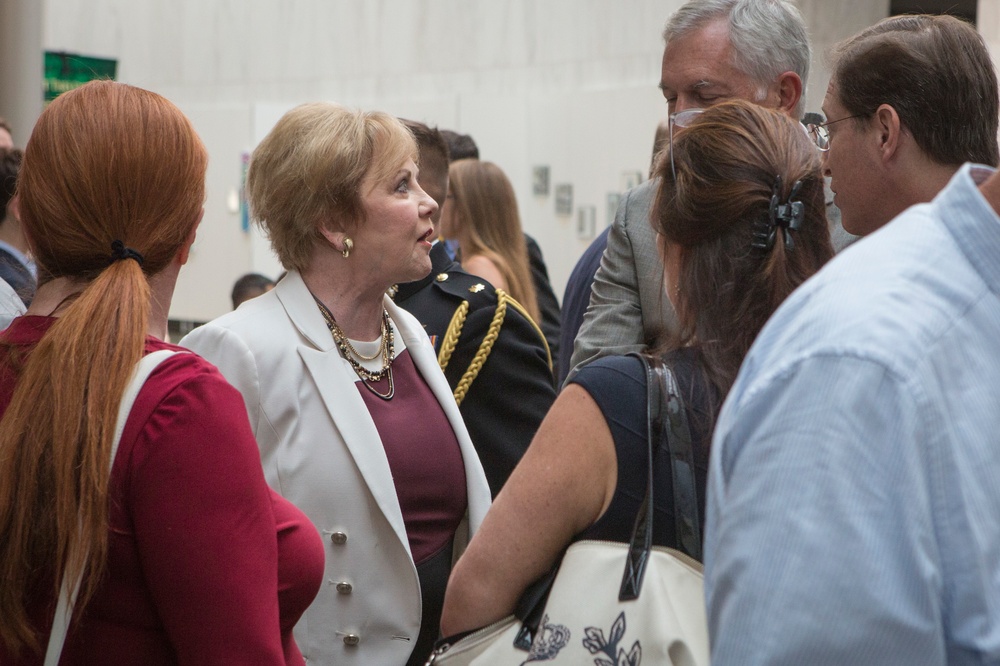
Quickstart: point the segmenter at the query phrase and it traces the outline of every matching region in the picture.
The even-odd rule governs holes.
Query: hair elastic
[[[109,264],[122,260],[134,259],[141,267],[144,261],[143,255],[131,248],[125,246],[121,240],[114,240],[111,244],[111,255]]]

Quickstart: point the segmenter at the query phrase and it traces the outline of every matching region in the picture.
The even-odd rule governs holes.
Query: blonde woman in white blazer
[[[488,510],[490,495],[482,468],[425,332],[412,316],[396,307],[384,293],[394,284],[423,278],[430,270],[431,217],[437,206],[417,183],[416,146],[406,127],[385,113],[352,111],[331,103],[304,104],[287,113],[252,154],[246,187],[251,209],[288,272],[276,288],[188,335],[181,342],[214,363],[244,397],[269,484],[309,515],[326,544],[325,582],[318,595],[295,629],[297,643],[310,664],[421,665],[437,636],[444,588],[451,565]]]

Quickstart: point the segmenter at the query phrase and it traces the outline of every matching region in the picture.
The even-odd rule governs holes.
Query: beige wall
[[[0,0],[0,114],[12,127],[15,145],[23,147],[38,115],[42,108],[42,96],[41,73],[43,69],[42,38],[43,12],[41,3],[34,0]]]
[[[852,35],[886,17],[889,13],[890,0],[865,0],[846,2],[826,0],[798,0],[798,4],[809,27],[813,50],[813,68],[806,94],[807,100],[807,110],[819,111],[824,97],[830,76],[827,60],[831,47],[841,40]]]
[[[1000,0],[978,0],[977,13],[977,25],[990,50],[995,65],[1000,64]]]
[[[229,309],[228,296],[234,278],[251,269],[275,275],[278,269],[264,241],[239,229],[239,215],[230,211],[230,195],[240,184],[240,155],[254,146],[287,107],[318,98],[385,111],[473,134],[485,158],[499,163],[515,184],[525,228],[541,242],[556,291],[561,295],[567,276],[589,240],[576,238],[576,216],[556,216],[553,196],[533,196],[531,189],[532,166],[549,165],[551,183],[572,183],[575,206],[594,207],[598,231],[609,221],[608,194],[622,190],[630,173],[647,173],[654,127],[666,111],[658,89],[662,24],[682,0],[298,0],[44,0],[43,47],[118,58],[120,79],[165,94],[190,115],[211,152],[206,213],[191,264],[182,274],[172,313],[175,318],[208,319]],[[832,44],[887,15],[889,0],[797,0],[808,24],[815,51],[811,79],[806,91],[808,110],[819,110],[829,77],[824,56]],[[1000,38],[1000,0],[980,0],[980,24],[996,55]],[[3,0],[5,6],[12,2],[33,4],[42,0]]]

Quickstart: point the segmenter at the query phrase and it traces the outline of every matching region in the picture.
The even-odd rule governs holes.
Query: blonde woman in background
[[[507,292],[524,307],[536,322],[541,321],[537,298],[532,280],[527,251],[513,188],[509,180],[500,168],[493,163],[474,159],[453,161],[449,169],[449,192],[442,214],[442,234],[445,238],[458,240],[462,267],[468,272],[486,279],[495,287]]]

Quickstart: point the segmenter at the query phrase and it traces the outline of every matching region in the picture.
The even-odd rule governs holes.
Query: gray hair
[[[805,24],[800,12],[789,0],[689,0],[669,18],[663,33],[665,43],[701,28],[707,23],[720,18],[728,19],[729,35],[734,55],[733,66],[751,78],[759,87],[758,93],[761,99],[767,87],[776,81],[783,72],[792,71],[801,79],[804,91],[808,78],[811,54],[811,49]],[[796,114],[801,116],[804,105],[804,93],[796,109]]]

